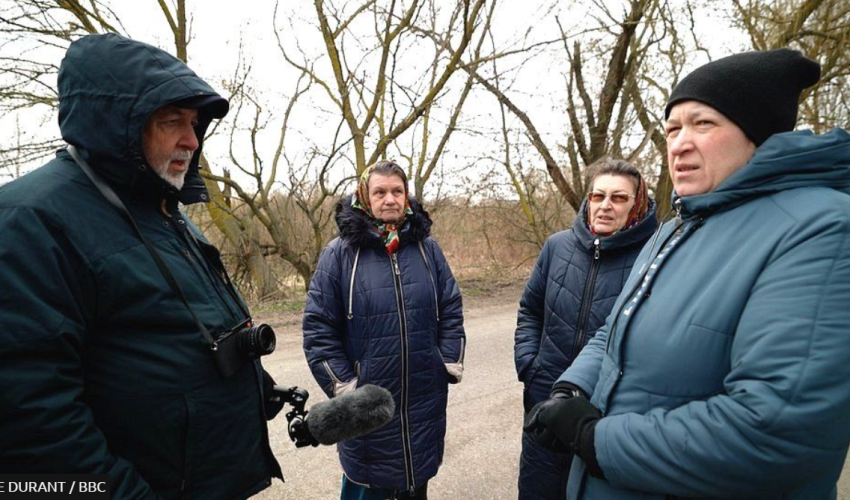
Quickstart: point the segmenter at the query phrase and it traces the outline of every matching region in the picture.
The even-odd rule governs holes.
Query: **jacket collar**
[[[649,208],[645,217],[637,224],[628,229],[600,239],[600,250],[607,251],[623,249],[637,245],[643,245],[654,233],[658,225],[655,200],[649,199]],[[588,202],[585,198],[573,223],[573,231],[582,247],[588,250],[593,250],[595,241],[598,236],[591,233],[586,223],[587,219]]]
[[[775,134],[759,147],[748,163],[730,176],[712,192],[700,195],[680,197],[674,191],[671,200],[674,207],[677,199],[681,199],[681,210],[683,218],[702,217],[732,209],[755,198],[790,189],[805,187],[826,187],[850,193],[850,135],[847,131],[837,128],[818,136],[807,130]]]

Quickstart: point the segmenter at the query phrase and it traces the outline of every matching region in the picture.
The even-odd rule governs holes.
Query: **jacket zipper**
[[[347,317],[349,320],[353,319],[353,304],[354,288],[355,278],[359,260],[360,251],[360,247],[358,247],[356,252],[350,280],[349,293],[349,302],[348,313]]]
[[[651,257],[658,239],[663,228],[663,224],[660,224],[654,234],[650,243],[649,248],[648,257]],[[646,261],[642,262],[639,270],[639,274],[643,274],[649,264],[651,264],[651,260],[647,259]]]
[[[413,468],[408,413],[409,402],[408,385],[409,368],[408,363],[408,337],[403,293],[398,262],[397,252],[390,256],[391,269],[398,308],[400,323],[402,351],[401,361],[402,365],[402,381],[400,419],[402,427],[403,447],[408,490],[414,491],[415,487],[413,473]]]
[[[594,256],[586,283],[580,309],[578,326],[579,324],[579,329],[576,336],[573,351],[573,358],[574,360],[584,346],[584,339],[586,331],[586,326],[591,308],[590,306],[600,263],[600,239],[598,236],[594,242]]]
[[[675,210],[676,214],[675,218],[677,230],[681,228],[682,224],[681,209],[681,198],[677,198],[674,203]]]
[[[658,256],[651,253],[654,249],[654,243],[648,256],[645,264],[649,264],[641,271],[639,280],[638,278],[634,284],[627,297],[632,298],[634,294],[641,286],[651,266],[655,261]],[[618,309],[607,338],[605,352],[609,352],[612,339],[617,326],[618,320],[624,309],[628,304],[630,300],[625,300]],[[677,226],[677,229],[667,235],[659,247],[659,254],[663,251],[665,247],[674,236],[679,228]]]

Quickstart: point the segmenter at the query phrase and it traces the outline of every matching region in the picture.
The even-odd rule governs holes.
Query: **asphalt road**
[[[448,427],[444,462],[439,473],[429,484],[429,498],[433,500],[448,499],[515,499],[521,423],[521,384],[515,380],[512,354],[513,334],[516,318],[516,303],[502,301],[498,304],[476,307],[465,312],[465,324],[468,340],[464,378],[462,383],[451,387],[448,408]],[[272,448],[282,467],[287,483],[276,482],[254,499],[310,499],[325,500],[338,498],[342,473],[334,446],[296,449],[288,437],[285,418],[282,413],[270,426]],[[301,347],[300,324],[275,325],[279,343],[276,352],[263,363],[280,385],[296,385],[306,389],[312,394],[308,405],[326,399],[309,372]],[[850,462],[848,462],[838,488],[838,499],[850,500]]]
[[[429,499],[515,499],[522,415],[521,384],[516,381],[513,363],[513,335],[516,319],[516,303],[502,304],[479,307],[465,313],[465,325],[468,341],[463,382],[450,387],[446,444],[444,461],[439,473],[428,485]],[[296,449],[289,439],[285,419],[282,412],[270,425],[272,448],[281,465],[286,483],[277,482],[254,499],[338,499],[342,473],[334,446]],[[307,389],[312,397],[307,405],[326,399],[309,372],[302,349],[299,325],[276,326],[279,342],[276,352],[262,362],[279,385],[295,385]]]

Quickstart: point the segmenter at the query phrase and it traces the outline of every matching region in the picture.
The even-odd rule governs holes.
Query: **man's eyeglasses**
[[[622,193],[612,193],[609,195],[605,193],[593,191],[588,194],[588,201],[595,203],[599,203],[603,202],[606,198],[610,198],[611,202],[615,204],[624,204],[628,202],[631,198],[635,198],[635,195],[633,195]]]

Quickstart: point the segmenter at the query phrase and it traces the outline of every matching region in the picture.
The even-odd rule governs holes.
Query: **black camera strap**
[[[214,351],[218,349],[218,345],[216,341],[198,318],[189,304],[185,295],[171,272],[156,250],[143,234],[123,202],[111,187],[93,171],[86,161],[80,156],[75,146],[69,145],[67,150],[76,162],[98,190],[116,209],[126,217],[145,246],[156,264],[160,272],[173,291],[181,300],[192,316],[199,330],[210,345],[210,348]]]

